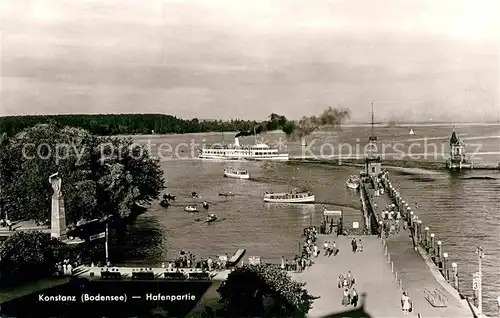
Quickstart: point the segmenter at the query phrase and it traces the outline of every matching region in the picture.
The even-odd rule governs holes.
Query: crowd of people
[[[288,271],[292,271],[301,272],[305,269],[313,264],[313,259],[319,257],[320,251],[316,243],[317,241],[318,230],[315,226],[311,226],[304,229],[303,235],[305,239],[304,242],[301,255],[295,255],[294,259],[290,261],[282,256],[281,263],[281,268]]]
[[[350,270],[349,270],[347,274],[348,275],[340,274],[338,284],[338,288],[342,288],[343,290],[341,304],[346,307],[351,305],[355,308],[358,304],[359,296],[354,286],[355,284],[355,280]]]
[[[58,276],[69,276],[73,275],[74,270],[79,266],[82,265],[82,261],[80,257],[78,256],[73,259],[67,258],[62,261],[55,264],[55,275]]]
[[[207,271],[220,270],[225,269],[228,258],[227,254],[220,256],[214,260],[212,257],[202,258],[198,259],[194,254],[188,251],[181,250],[177,259],[172,262],[168,262],[167,264],[163,263],[162,266],[170,269],[181,268],[198,268]]]

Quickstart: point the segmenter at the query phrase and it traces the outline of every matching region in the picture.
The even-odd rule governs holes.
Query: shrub
[[[65,257],[67,252],[65,244],[56,239],[51,238],[50,234],[37,231],[25,231],[15,233],[4,241],[0,246],[1,264],[0,266],[1,270],[2,280],[6,282],[16,282],[50,276],[54,273],[56,263]]]
[[[221,285],[217,290],[220,296],[220,302],[222,302],[229,317],[304,317],[312,306],[313,300],[318,298],[309,294],[305,288],[305,283],[293,281],[287,272],[276,266],[261,265],[248,265],[235,269]]]

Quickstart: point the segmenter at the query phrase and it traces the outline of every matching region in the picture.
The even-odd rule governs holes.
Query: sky
[[[318,114],[328,106],[350,108],[353,121],[369,121],[373,101],[376,120],[415,121],[475,121],[500,120],[500,0],[170,0],[1,0],[0,4],[1,58],[0,115],[91,113],[163,113],[185,118],[262,119],[274,112],[293,119]]]

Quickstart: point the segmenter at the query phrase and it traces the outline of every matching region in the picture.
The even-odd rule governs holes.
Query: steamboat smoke
[[[235,138],[249,136],[251,136],[255,134],[257,135],[262,133],[266,131],[265,130],[263,126],[262,125],[258,125],[252,130],[244,131],[240,131],[239,133],[235,135]]]
[[[349,109],[343,108],[338,109],[330,107],[324,111],[319,117],[315,116],[306,117],[306,116],[302,117],[297,123],[292,136],[294,137],[303,138],[311,134],[315,131],[319,129],[326,128],[341,128],[341,125],[348,119],[350,119],[351,113]]]
[[[303,138],[309,135],[318,129],[325,127],[340,128],[345,121],[350,118],[351,114],[349,109],[342,108],[340,109],[329,107],[319,116],[302,117],[299,121],[290,121],[284,116],[274,113],[269,116],[269,120],[265,121],[254,127],[254,129],[246,131],[241,131],[235,135],[235,138],[261,134],[266,131],[278,130],[281,129],[289,137],[293,139],[297,137],[299,138]]]

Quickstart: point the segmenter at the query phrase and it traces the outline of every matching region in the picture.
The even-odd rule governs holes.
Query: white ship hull
[[[250,177],[251,176],[247,173],[248,174],[237,174],[225,171],[224,174],[224,176],[229,178],[244,179],[249,179]]]
[[[359,187],[359,183],[347,182],[346,181],[346,186],[351,189],[358,189]]]
[[[313,195],[311,196],[300,198],[288,198],[284,199],[272,198],[264,197],[264,202],[273,203],[314,203],[315,201],[315,196]]]
[[[289,159],[289,155],[287,154],[281,154],[269,156],[262,156],[244,155],[240,156],[232,155],[218,155],[206,154],[200,153],[198,157],[198,158],[206,160],[243,160],[241,161],[248,160],[271,161],[288,161]]]
[[[215,145],[203,147],[203,149],[199,149],[199,153],[198,157],[201,159],[220,160],[250,160],[273,161],[288,161],[290,156],[286,153],[280,153],[279,149],[269,147],[269,146],[263,143],[257,144],[250,146],[240,146],[238,138],[235,138],[235,143],[232,145]]]

